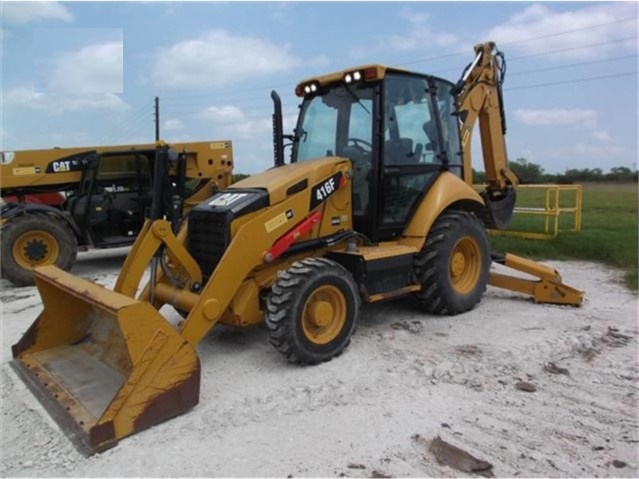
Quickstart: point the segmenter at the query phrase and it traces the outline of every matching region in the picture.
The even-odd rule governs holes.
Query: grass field
[[[500,252],[508,251],[523,256],[539,259],[575,259],[599,262],[623,269],[627,286],[636,292],[638,285],[638,184],[583,184],[582,232],[574,233],[567,231],[572,228],[573,216],[567,213],[560,215],[559,235],[553,240],[536,240],[499,236],[491,236],[493,250]],[[544,217],[521,214],[515,214],[509,229],[544,233]],[[519,189],[518,193],[517,206],[544,207],[544,191]],[[560,207],[569,207],[573,205],[573,194],[561,194]]]

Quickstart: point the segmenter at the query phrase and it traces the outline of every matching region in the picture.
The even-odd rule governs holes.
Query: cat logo
[[[57,173],[60,172],[66,172],[71,171],[71,161],[55,161],[52,163],[53,171]]]
[[[249,195],[246,193],[224,193],[209,202],[209,206],[228,206],[233,203]]]

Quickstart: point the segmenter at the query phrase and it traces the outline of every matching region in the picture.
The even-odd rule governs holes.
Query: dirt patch
[[[340,358],[314,367],[292,367],[269,344],[263,327],[237,333],[223,328],[213,331],[197,348],[202,363],[201,403],[186,414],[123,440],[117,447],[90,458],[82,458],[9,367],[10,346],[18,340],[37,315],[41,304],[35,288],[16,289],[2,280],[2,433],[0,471],[1,476],[120,476],[131,476],[426,477],[455,477],[471,475],[439,461],[413,437],[440,438],[491,466],[496,477],[638,477],[638,431],[637,297],[619,286],[620,273],[592,263],[553,263],[568,283],[587,291],[583,308],[537,305],[520,296],[490,288],[478,308],[458,317],[426,316],[406,301],[364,306],[352,343]],[[80,274],[112,286],[122,260],[102,260],[92,266],[90,260],[81,265]],[[518,390],[515,385],[524,381],[536,386],[534,394]],[[169,308],[161,312],[175,325],[181,318]]]

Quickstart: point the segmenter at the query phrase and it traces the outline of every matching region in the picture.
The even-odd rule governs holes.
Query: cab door
[[[383,114],[381,160],[378,227],[380,240],[389,239],[400,236],[418,205],[441,171],[449,170],[455,153],[449,146],[450,134],[446,132],[455,120],[448,112],[439,112],[437,89],[443,99],[451,104],[450,85],[442,80],[439,86],[433,78],[406,74],[388,74],[385,79],[382,98]],[[442,123],[440,113],[447,114],[445,128]],[[461,156],[456,160],[461,166]]]

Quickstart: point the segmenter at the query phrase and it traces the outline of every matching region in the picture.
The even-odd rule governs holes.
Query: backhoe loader
[[[440,78],[374,64],[305,80],[295,88],[302,101],[294,135],[283,135],[279,96],[273,91],[275,167],[236,183],[193,208],[182,225],[175,221],[159,191],[151,214],[125,262],[113,291],[77,278],[51,265],[35,269],[35,280],[45,308],[13,349],[13,367],[85,454],[107,449],[124,437],[191,409],[199,401],[200,367],[196,346],[217,323],[244,328],[264,322],[271,343],[289,362],[317,364],[340,355],[350,342],[361,303],[411,296],[426,313],[456,315],[477,306],[488,283],[529,294],[538,302],[580,305],[583,293],[563,284],[560,275],[551,268],[513,256],[491,257],[486,228],[504,226],[513,210],[517,179],[507,165],[502,102],[503,59],[492,42],[475,46],[475,58],[456,85]],[[470,142],[472,127],[479,121],[488,185],[480,195],[471,187]],[[491,260],[537,276],[532,280],[490,273]],[[176,328],[158,312],[166,304],[182,312],[184,319]],[[148,262],[152,264],[150,280],[138,296],[138,287]],[[169,147],[158,148],[158,163],[172,161]],[[284,161],[284,141],[292,145],[290,163]]]
[[[150,207],[155,154],[155,144],[141,144],[10,151],[0,153],[0,192],[3,201],[0,207],[1,256],[0,275],[19,286],[34,285],[32,271],[34,267],[53,264],[65,270],[70,270],[75,262],[78,250],[84,251],[90,248],[108,248],[132,245],[145,222],[145,209]],[[208,141],[174,144],[173,149],[184,157],[183,170],[171,172],[172,179],[186,188],[178,195],[185,198],[186,210],[231,183],[232,163],[232,147],[230,141]]]

